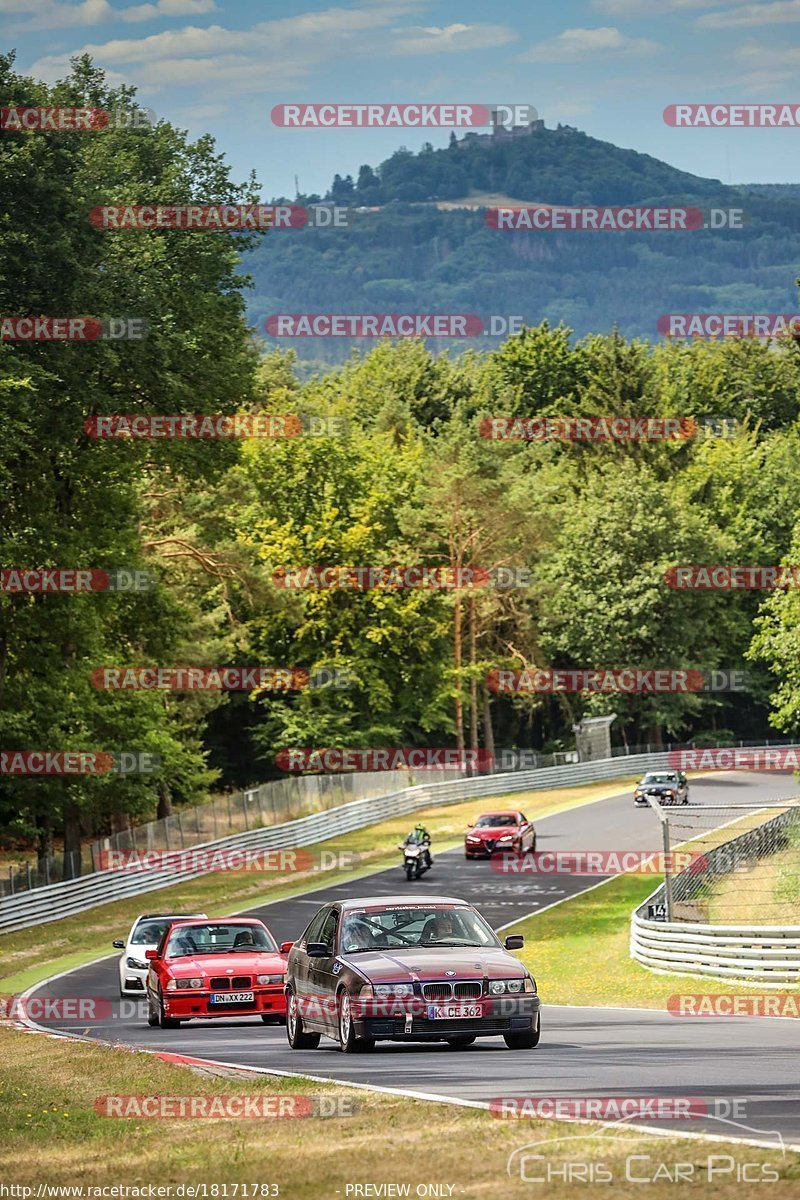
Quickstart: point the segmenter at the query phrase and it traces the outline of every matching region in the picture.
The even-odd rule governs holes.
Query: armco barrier
[[[665,904],[665,888],[662,883],[631,916],[630,956],[647,968],[662,973],[713,977],[744,982],[779,985],[800,982],[800,926],[746,925],[711,925],[697,922],[655,921],[644,916],[650,904]],[[769,836],[800,821],[800,808],[794,807],[704,854],[709,866],[702,876],[727,874],[736,851],[744,858],[758,856]],[[672,883],[674,900],[691,899],[696,893],[702,878],[691,870],[675,876]]]
[[[362,799],[278,825],[266,826],[207,843],[202,848],[293,849],[333,838],[390,818],[428,807],[448,804],[462,800],[576,785],[637,774],[667,766],[667,753],[663,752],[607,759],[600,761],[418,785],[375,798]],[[54,921],[102,904],[170,886],[206,873],[202,871],[102,871],[0,900],[0,933]]]

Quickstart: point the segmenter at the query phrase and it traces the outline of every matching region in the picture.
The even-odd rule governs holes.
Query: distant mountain
[[[544,318],[571,325],[578,335],[608,331],[616,324],[625,335],[656,339],[658,316],[671,312],[795,312],[797,297],[795,283],[800,257],[800,185],[727,185],[678,170],[653,157],[602,142],[566,125],[550,131],[537,122],[535,127],[455,138],[440,151],[426,145],[418,154],[401,148],[376,169],[364,164],[355,178],[336,176],[325,200],[348,208],[349,227],[274,231],[245,260],[255,283],[248,314],[263,335],[265,318],[276,313],[438,312],[516,315],[535,325]],[[508,204],[677,206],[745,210],[744,228],[638,232],[508,232],[490,228],[481,205]],[[355,343],[345,338],[268,338],[269,344],[292,345],[304,359],[343,361]],[[435,349],[491,346],[497,342],[485,337],[456,343],[439,340]],[[309,203],[322,197],[298,197],[297,203]]]

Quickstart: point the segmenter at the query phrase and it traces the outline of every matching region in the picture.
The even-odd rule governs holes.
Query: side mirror
[[[504,945],[507,950],[514,950],[522,948],[524,944],[524,935],[517,934],[515,935],[509,935],[505,938]]]
[[[157,950],[146,950],[144,955],[145,959],[151,961],[157,959],[158,955]]]
[[[121,940],[115,940],[111,943],[113,947],[119,949],[125,949],[125,942]]]
[[[330,957],[332,952],[330,947],[327,944],[319,942],[311,942],[307,944],[306,952],[309,958],[315,958]]]
[[[285,941],[280,944],[280,950],[282,954],[288,954],[294,945],[294,941]]]
[[[474,827],[474,822],[471,822],[471,821],[467,823],[467,828],[471,828]]]

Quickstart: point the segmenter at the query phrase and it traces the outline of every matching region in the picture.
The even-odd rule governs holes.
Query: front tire
[[[163,995],[159,990],[157,1025],[163,1029],[176,1029],[180,1027],[180,1021],[176,1019],[167,1017],[165,1011]]]
[[[541,1029],[541,1023],[540,1014],[537,1014],[535,1023],[529,1030],[518,1033],[509,1033],[503,1035],[507,1048],[514,1050],[522,1050],[535,1048],[539,1044]]]
[[[414,879],[415,868],[413,864],[407,864],[405,868],[407,881],[410,882]]]
[[[290,990],[287,995],[286,1029],[288,1043],[293,1050],[316,1049],[319,1045],[321,1035],[317,1033],[308,1033],[304,1031],[302,1019],[299,1012],[299,1007],[294,992]]]
[[[375,1044],[375,1038],[356,1038],[352,1014],[351,998],[348,992],[342,988],[337,996],[339,1044],[343,1053],[354,1053],[372,1050]]]
[[[158,1027],[159,1023],[159,1019],[157,1010],[153,1003],[151,996],[148,994],[148,1011],[147,1022],[149,1027]]]

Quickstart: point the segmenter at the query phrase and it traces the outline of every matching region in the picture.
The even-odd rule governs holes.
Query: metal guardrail
[[[762,925],[712,925],[696,922],[650,920],[645,915],[649,905],[666,903],[666,889],[662,883],[631,915],[630,956],[652,971],[777,985],[800,982],[800,926]],[[706,876],[718,877],[730,872],[732,861],[760,854],[767,833],[786,828],[800,820],[800,808],[792,807],[774,818],[704,853],[707,864]],[[675,900],[692,899],[700,885],[698,875],[690,869],[674,877],[672,885]]]
[[[667,766],[667,752],[661,752],[532,770],[417,785],[386,795],[358,800],[281,824],[262,827],[197,846],[192,849],[293,849],[328,840],[395,816],[404,815],[426,807],[444,805],[464,800],[602,781]],[[207,869],[182,871],[157,869],[127,870],[98,872],[0,900],[0,932],[8,932],[61,919],[116,900],[164,888],[209,873]]]

